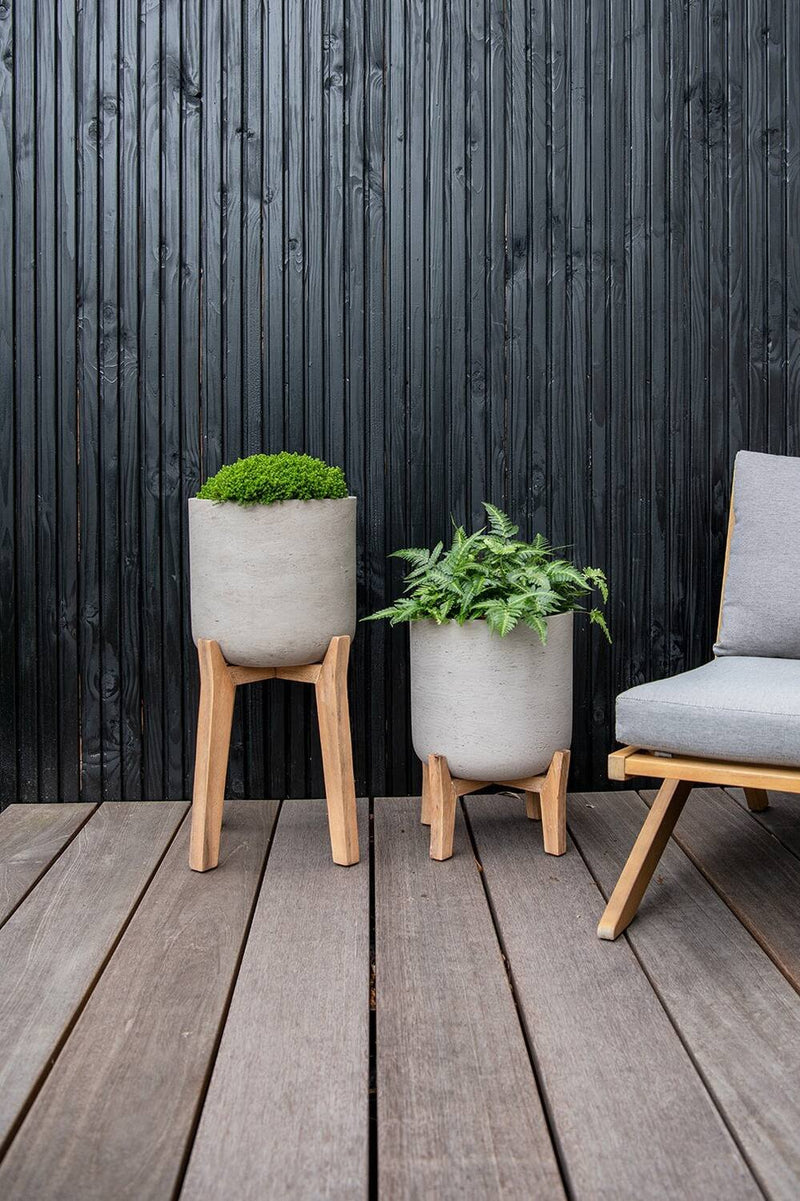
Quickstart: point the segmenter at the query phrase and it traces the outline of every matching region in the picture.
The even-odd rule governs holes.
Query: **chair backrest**
[[[733,655],[800,659],[800,458],[739,451],[735,459],[734,479],[719,627],[714,652],[716,656]]]

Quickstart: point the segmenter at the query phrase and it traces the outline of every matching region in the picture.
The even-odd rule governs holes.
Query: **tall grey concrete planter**
[[[338,499],[292,500],[266,505],[244,506],[194,498],[189,500],[191,610],[193,638],[216,640],[227,663],[257,667],[283,667],[321,662],[334,635],[354,636],[356,624],[356,497]]]
[[[547,645],[528,626],[520,625],[502,639],[483,621],[438,626],[431,620],[410,623],[412,735],[415,753],[425,763],[431,754],[445,757],[452,777],[497,783],[536,776],[548,768],[555,753],[570,748],[572,731],[573,613],[549,617]]]

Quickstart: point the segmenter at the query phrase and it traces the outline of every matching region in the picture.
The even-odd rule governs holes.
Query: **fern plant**
[[[605,605],[609,595],[604,571],[593,567],[580,568],[560,557],[541,534],[530,543],[517,539],[519,528],[497,507],[484,501],[489,526],[468,535],[463,527],[456,526],[452,545],[446,553],[441,541],[433,549],[409,548],[395,551],[393,555],[409,564],[404,597],[363,620],[388,619],[393,626],[402,622],[429,619],[439,624],[454,621],[461,625],[470,620],[484,620],[497,635],[504,637],[521,622],[535,630],[544,644],[547,638],[547,617],[564,612],[587,611],[589,620],[599,626],[610,643],[610,634],[601,607],[584,607],[595,590]]]

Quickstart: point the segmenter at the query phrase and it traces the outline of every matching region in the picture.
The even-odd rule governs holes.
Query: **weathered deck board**
[[[180,1175],[253,906],[277,808],[277,802],[228,801],[220,864],[215,872],[199,874],[187,869],[189,821],[178,833],[0,1167],[0,1195],[7,1201],[77,1198],[92,1201],[171,1197]]]
[[[800,1180],[800,997],[678,846],[671,841],[662,857],[655,878],[628,933],[633,948],[702,1073],[762,1186],[772,1199],[795,1201]],[[570,796],[570,829],[591,871],[607,896],[612,890],[646,814],[646,805],[635,792]]]
[[[762,1195],[668,1018],[625,940],[611,944],[599,941],[594,930],[603,900],[574,846],[559,860],[542,854],[539,833],[524,819],[519,800],[483,796],[467,801],[467,809],[521,1009],[560,1146],[572,1196],[577,1199],[650,1197],[683,1199],[697,1197],[756,1198]]]
[[[359,865],[346,868],[331,863],[325,804],[321,801],[286,801],[282,808],[238,979],[181,1194],[182,1198],[234,1198],[239,1201],[269,1197],[356,1199],[367,1194],[369,1019],[369,863],[365,852]],[[364,851],[368,847],[366,802],[359,802],[359,833]]]
[[[49,1063],[106,960],[188,807],[182,802],[135,802],[103,805],[82,828],[32,892],[0,930],[0,1015],[0,1150],[6,1142],[32,1091]]]
[[[418,800],[383,800],[375,801],[375,860],[378,1134],[379,1192],[386,1198],[554,1198],[564,1194],[543,1111],[486,900],[459,811],[457,817],[454,859],[435,863],[428,855],[428,830],[419,823]]]
[[[467,802],[485,870],[477,870],[460,808],[454,859],[434,864],[414,799],[376,803],[377,1125],[374,1129],[378,1190],[387,1198],[564,1197],[560,1171],[572,1200],[759,1196],[788,1201],[800,1188],[800,997],[741,921],[756,923],[761,941],[786,959],[800,895],[800,857],[793,850],[792,801],[773,793],[771,809],[753,815],[729,795],[697,790],[677,831],[703,860],[700,872],[673,842],[626,937],[613,945],[596,940],[595,926],[604,901],[581,854],[547,857],[520,801],[476,796]],[[369,1196],[369,884],[365,804],[360,805],[363,862],[350,870],[331,865],[324,802],[285,802],[260,890],[257,883],[269,837],[270,803],[228,803],[223,841],[224,867],[206,876],[187,872],[184,804],[105,804],[61,849],[0,930],[0,1112],[10,1144],[0,1165],[0,1198],[17,1201],[164,1199],[356,1198]],[[569,824],[604,889],[612,886],[646,809],[635,793],[571,797]],[[497,931],[509,958],[516,1000],[509,987]],[[20,839],[22,861],[39,853]]]
[[[753,813],[748,809],[743,790],[736,788],[726,788],[724,791],[730,794],[751,817],[782,842],[785,847],[800,858],[800,795],[781,792],[769,792],[769,807],[765,810]]]
[[[0,926],[4,923],[79,829],[88,819],[97,807],[92,804],[11,804],[0,815]]]
[[[698,788],[693,790],[675,829],[675,839],[796,988],[800,992],[800,860],[747,811],[722,789]],[[649,802],[655,794],[648,790],[641,795]]]

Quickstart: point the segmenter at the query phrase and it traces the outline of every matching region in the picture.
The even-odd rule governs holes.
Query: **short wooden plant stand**
[[[313,684],[315,688],[332,854],[334,863],[347,866],[359,863],[359,849],[347,686],[347,672],[350,643],[349,635],[332,638],[322,662],[299,666],[259,668],[227,664],[216,640],[198,639],[198,650],[201,686],[196,751],[189,864],[194,871],[206,871],[217,867],[234,700],[237,686],[274,678]]]
[[[423,766],[423,781],[421,822],[431,827],[430,858],[437,860],[445,860],[452,857],[456,806],[457,799],[491,784],[507,789],[521,790],[524,794],[527,818],[541,821],[545,853],[558,856],[566,852],[566,796],[570,757],[568,749],[554,753],[546,775],[506,781],[481,781],[452,778],[445,757],[433,754]]]

